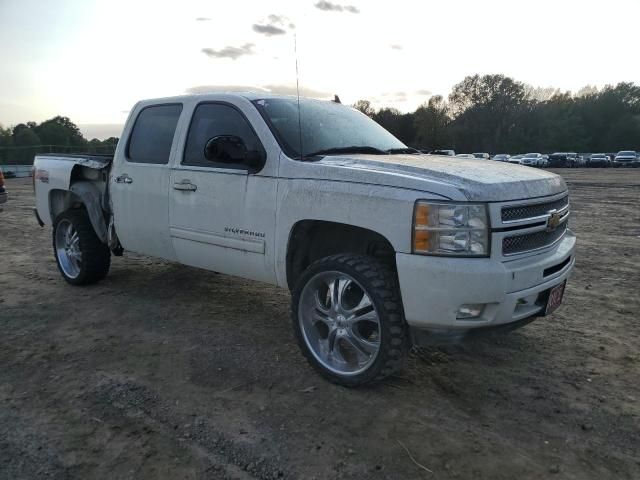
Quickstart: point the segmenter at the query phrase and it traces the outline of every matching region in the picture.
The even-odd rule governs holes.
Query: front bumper
[[[542,253],[508,261],[500,261],[496,259],[453,258],[404,254],[396,254],[396,260],[405,316],[411,328],[436,334],[464,336],[471,330],[503,326],[539,315],[544,308],[538,301],[540,294],[565,281],[569,276],[575,263],[575,236],[569,229],[561,241]],[[462,304],[485,304],[482,314],[475,319],[456,319],[457,312]]]
[[[639,167],[640,165],[640,161],[632,160],[616,160],[618,161],[613,161],[613,166],[618,167]]]

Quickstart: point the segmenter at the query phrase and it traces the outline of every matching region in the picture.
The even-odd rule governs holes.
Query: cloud
[[[403,50],[403,46],[398,44],[391,44],[390,47],[391,49],[396,50]]]
[[[195,20],[199,22],[209,21],[212,19],[208,17],[199,17],[195,19]]]
[[[256,32],[267,36],[280,35],[286,34],[286,31],[283,29],[274,25],[265,25],[255,24],[251,28]]]
[[[272,14],[268,16],[268,20],[271,24],[283,26],[286,26],[291,29],[295,28],[295,24],[287,17],[283,15],[278,15]]]
[[[217,50],[210,48],[204,48],[200,51],[208,56],[212,58],[229,58],[235,60],[241,56],[252,55],[255,53],[253,50],[254,45],[250,43],[247,43],[239,47],[229,46],[222,49]]]
[[[423,89],[421,89],[414,92],[418,95],[424,96],[428,96],[432,95],[432,92],[429,90]]]
[[[295,85],[283,84],[272,84],[268,85],[257,86],[241,85],[203,85],[187,88],[185,93],[192,94],[231,92],[245,92],[268,93],[295,96],[297,95],[297,90]],[[305,97],[318,98],[333,98],[333,94],[328,92],[323,91],[308,87],[301,86],[300,89],[300,95]]]
[[[337,4],[330,2],[326,0],[321,0],[313,5],[317,8],[324,11],[342,12],[345,11],[350,13],[357,14],[361,11],[356,7],[352,5],[345,5]]]
[[[380,95],[384,98],[381,103],[394,102],[392,103],[400,102],[404,102],[408,101],[408,93],[404,91],[398,91],[394,92],[385,92]]]
[[[286,16],[271,14],[264,21],[252,25],[252,29],[256,32],[267,36],[282,35],[287,33],[287,29],[292,29],[296,27]]]

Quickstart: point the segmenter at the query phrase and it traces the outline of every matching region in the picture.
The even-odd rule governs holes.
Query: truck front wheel
[[[64,279],[69,283],[75,285],[84,285],[94,283],[105,277],[109,270],[110,264],[110,252],[108,246],[100,241],[92,226],[86,211],[79,209],[65,211],[54,221],[53,234],[53,245],[54,253],[58,267]]]
[[[306,358],[319,373],[332,382],[351,387],[379,381],[402,368],[410,345],[407,325],[404,318],[397,277],[393,271],[373,258],[361,255],[345,254],[323,258],[311,265],[301,276],[292,293],[292,322],[299,345]]]

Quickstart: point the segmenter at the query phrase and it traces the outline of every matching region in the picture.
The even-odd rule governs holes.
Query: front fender
[[[338,181],[307,179],[280,179],[278,185],[276,243],[276,274],[279,285],[286,287],[286,261],[289,238],[292,230],[297,223],[304,220],[318,220],[344,224],[367,229],[375,232],[387,239],[396,252],[411,253],[411,233],[414,203],[419,199],[447,200],[446,197],[408,189]]]

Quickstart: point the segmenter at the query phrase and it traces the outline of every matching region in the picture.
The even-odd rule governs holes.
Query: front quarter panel
[[[305,220],[319,220],[346,224],[372,230],[385,237],[391,244],[396,252],[410,253],[414,201],[421,199],[443,200],[447,198],[412,190],[347,182],[310,179],[284,179],[279,179],[277,206],[276,268],[278,285],[287,287],[286,270],[286,258],[290,235],[296,223]]]

